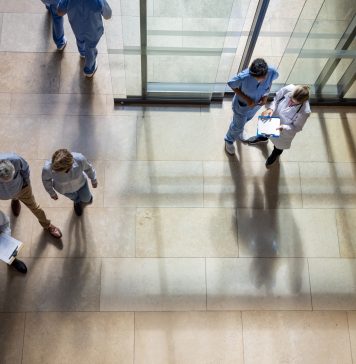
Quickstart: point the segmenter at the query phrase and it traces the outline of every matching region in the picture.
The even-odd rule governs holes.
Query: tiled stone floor
[[[1,151],[16,151],[30,161],[33,188],[38,201],[64,233],[61,243],[47,236],[29,212],[23,207],[20,218],[12,219],[13,235],[26,243],[21,255],[30,270],[25,277],[0,264],[0,363],[70,363],[166,364],[235,363],[255,364],[266,363],[341,364],[356,363],[356,156],[356,113],[350,108],[316,108],[302,133],[296,138],[292,150],[283,153],[280,164],[267,172],[263,162],[272,146],[260,148],[238,145],[238,157],[228,159],[224,152],[222,139],[231,115],[229,101],[207,108],[120,108],[113,105],[112,89],[125,90],[121,69],[115,69],[108,59],[106,44],[115,41],[118,29],[109,29],[100,46],[99,69],[92,82],[85,80],[79,72],[81,66],[68,25],[69,44],[63,55],[56,54],[50,38],[50,24],[40,0],[1,1],[0,88],[0,129]],[[74,214],[70,201],[62,197],[57,201],[52,201],[41,186],[40,173],[43,162],[59,146],[82,152],[92,160],[98,172],[99,187],[94,191],[94,202],[79,220]],[[9,202],[0,201],[1,208],[10,214]]]

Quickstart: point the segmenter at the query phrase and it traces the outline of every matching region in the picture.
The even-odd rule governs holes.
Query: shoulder
[[[277,78],[278,78],[279,74],[276,68],[269,66],[268,67],[268,73],[272,79],[273,80]]]
[[[74,160],[79,161],[85,160],[86,159],[84,155],[78,152],[71,152],[72,155]]]
[[[52,169],[52,162],[50,160],[46,160],[43,166],[42,171],[42,172],[46,172],[51,173]]]
[[[309,101],[306,101],[303,105],[302,109],[303,113],[308,115],[308,117],[310,116],[311,112],[310,104]]]

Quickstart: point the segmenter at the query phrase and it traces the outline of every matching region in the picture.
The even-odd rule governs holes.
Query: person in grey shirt
[[[51,161],[46,161],[42,170],[42,181],[45,188],[53,200],[57,200],[58,198],[57,192],[64,195],[69,198],[74,202],[74,210],[77,216],[81,216],[83,211],[83,205],[92,203],[93,198],[88,185],[87,176],[91,181],[92,187],[96,188],[98,184],[96,177],[96,171],[86,157],[80,153],[70,152],[66,149],[58,149],[53,155]]]
[[[50,233],[54,238],[61,238],[62,236],[60,229],[53,225],[47,217],[45,213],[36,201],[33,195],[30,180],[30,169],[28,163],[21,157],[15,153],[0,153],[0,200],[7,200],[11,199],[11,206],[13,213],[16,217],[20,215],[21,206],[20,201],[26,205],[37,218],[42,227]]]

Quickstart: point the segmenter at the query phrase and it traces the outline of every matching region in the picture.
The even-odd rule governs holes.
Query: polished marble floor
[[[292,149],[282,155],[280,164],[267,171],[263,163],[272,146],[252,147],[239,144],[236,158],[227,158],[223,148],[223,137],[231,116],[229,99],[221,105],[192,108],[121,108],[113,105],[113,93],[126,89],[121,70],[115,69],[106,52],[107,44],[114,41],[109,31],[99,46],[99,70],[91,82],[79,73],[82,66],[67,23],[68,47],[59,55],[51,42],[49,18],[39,0],[0,1],[1,44],[0,49],[0,151],[16,151],[30,162],[33,189],[37,200],[63,232],[62,241],[56,241],[45,234],[30,212],[23,208],[20,217],[12,219],[13,236],[26,243],[21,255],[29,270],[25,277],[0,264],[0,363],[22,364],[55,363],[181,364],[265,363],[356,364],[356,111],[346,108],[315,108],[303,132],[296,137]],[[42,186],[40,177],[42,164],[59,146],[81,152],[91,159],[97,170],[99,186],[94,192],[94,204],[86,209],[81,219],[76,217],[70,201],[62,197],[57,201],[51,200]],[[11,215],[9,202],[0,200],[0,207]],[[247,130],[253,134],[252,123]]]

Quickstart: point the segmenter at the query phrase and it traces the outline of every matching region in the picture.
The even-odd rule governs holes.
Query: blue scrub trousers
[[[90,202],[92,198],[92,194],[91,193],[88,185],[88,181],[86,181],[84,185],[79,190],[75,192],[63,194],[69,198],[75,203],[80,203],[80,202],[84,203],[88,203]]]
[[[57,13],[57,9],[55,5],[49,5],[51,6],[46,6],[52,17],[52,31],[53,39],[57,47],[57,48],[61,48],[66,42],[67,41],[64,35],[64,26],[63,28],[64,21],[63,17],[58,15]]]
[[[100,39],[100,38],[96,41],[91,41],[83,40],[76,38],[76,39],[78,50],[81,55],[81,56],[85,56],[84,73],[89,74],[91,74],[95,69],[95,64],[98,51],[96,47]]]
[[[251,108],[247,106],[240,106],[240,104],[238,108],[233,108],[233,118],[231,122],[228,130],[224,138],[226,142],[232,143],[236,140],[241,139],[245,124],[254,117],[254,116],[261,107],[261,105],[257,105]]]

